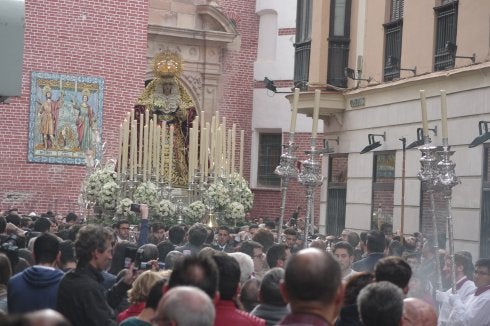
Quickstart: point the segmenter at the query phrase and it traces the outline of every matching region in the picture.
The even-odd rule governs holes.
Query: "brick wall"
[[[251,217],[267,217],[275,219],[280,217],[281,195],[280,189],[274,190],[273,191],[269,190],[253,189],[255,195],[254,206],[251,212]],[[307,204],[305,188],[295,178],[289,182],[287,193],[286,206],[284,218],[286,222],[292,215],[297,206],[301,206],[300,218],[305,216]],[[295,142],[298,147],[295,153],[298,161],[302,161],[307,158],[304,151],[310,148],[310,133],[297,133],[295,136]],[[318,187],[315,192],[314,199],[314,215],[316,223],[318,224],[320,199],[320,187]],[[288,139],[288,134],[283,132],[283,143],[286,143]]]
[[[31,71],[102,77],[105,83],[103,124],[102,137],[106,144],[107,156],[117,156],[116,144],[118,136],[118,127],[122,120],[123,112],[131,109],[136,98],[142,90],[146,63],[148,8],[148,1],[140,0],[129,1],[111,0],[88,0],[83,2],[67,0],[52,1],[42,0],[27,0],[25,5],[26,9],[24,59],[22,86],[22,96],[12,99],[10,104],[0,105],[0,178],[1,182],[0,195],[0,209],[18,207],[22,213],[32,210],[43,212],[49,209],[65,214],[69,210],[76,209],[77,198],[86,168],[82,166],[27,163],[28,129],[30,79]]]

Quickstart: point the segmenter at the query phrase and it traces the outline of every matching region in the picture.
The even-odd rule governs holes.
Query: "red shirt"
[[[265,326],[265,320],[251,315],[241,310],[237,309],[233,301],[227,300],[220,300],[215,304],[216,311],[215,326],[227,326],[231,325],[236,326]]]
[[[117,322],[118,324],[130,317],[137,316],[138,316],[145,307],[145,302],[139,302],[141,303],[134,304],[130,306],[125,310],[118,314],[117,318]]]

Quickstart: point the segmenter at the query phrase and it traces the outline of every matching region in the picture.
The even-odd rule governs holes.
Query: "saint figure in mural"
[[[83,89],[81,93],[82,97],[82,103],[73,102],[73,107],[78,113],[76,121],[77,133],[78,135],[79,149],[84,152],[88,150],[92,147],[92,129],[94,122],[94,116],[92,108],[88,102],[90,95],[90,91],[87,89]]]
[[[153,60],[153,70],[155,77],[146,87],[143,93],[138,99],[135,109],[135,116],[139,122],[139,116],[149,113],[151,119],[157,119],[158,125],[166,124],[167,128],[172,125],[174,126],[174,159],[173,166],[172,185],[179,187],[186,187],[188,182],[188,163],[187,158],[189,130],[193,120],[196,115],[196,110],[192,100],[182,84],[178,78],[182,71],[182,60],[179,54],[168,51],[165,51],[155,56]]]
[[[42,136],[42,138],[44,149],[52,148],[54,144],[54,137],[56,133],[57,124],[58,118],[58,113],[63,104],[64,98],[64,93],[61,91],[60,96],[56,101],[52,99],[52,91],[50,86],[45,86],[43,89],[43,94],[45,98],[44,103],[37,103],[40,104],[38,113],[39,117],[39,131]]]

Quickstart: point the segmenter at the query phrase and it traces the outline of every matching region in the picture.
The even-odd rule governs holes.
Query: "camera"
[[[140,208],[140,204],[133,204],[135,203],[131,204],[130,209],[132,212],[139,213],[141,209]]]

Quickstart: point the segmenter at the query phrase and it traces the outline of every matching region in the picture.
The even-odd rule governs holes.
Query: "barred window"
[[[275,169],[279,165],[280,161],[282,141],[282,133],[261,133],[259,136],[259,144],[258,167],[258,175],[257,182],[258,186],[267,187],[280,187],[280,177],[274,173]]]

